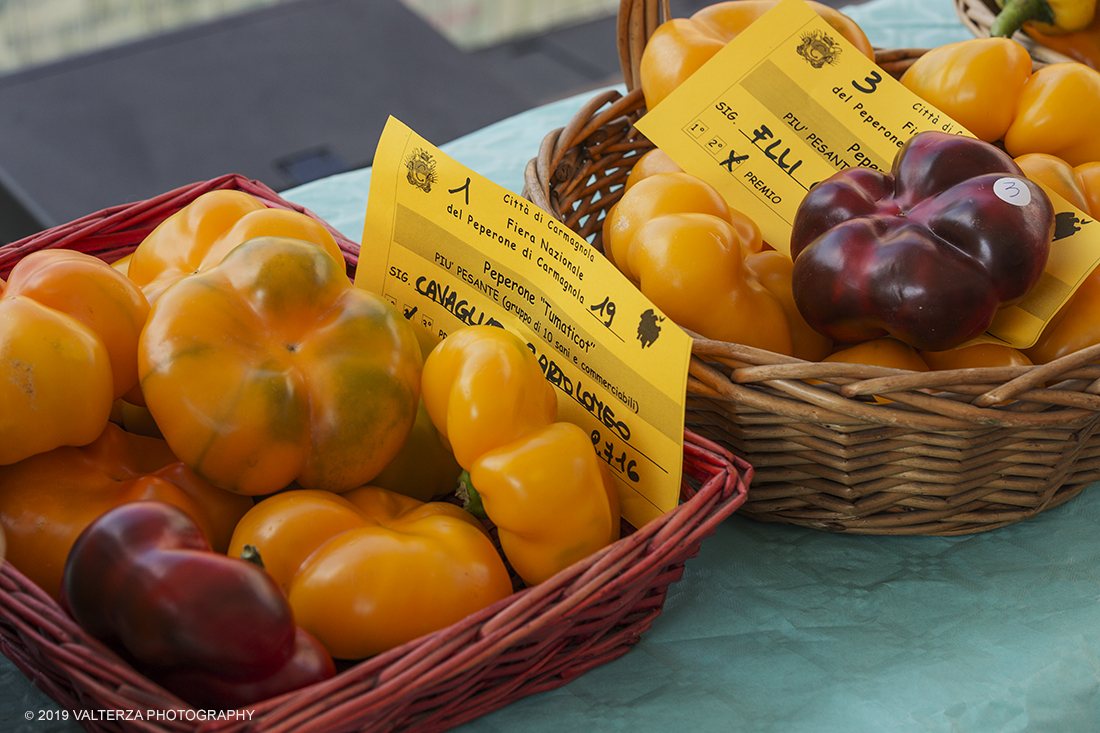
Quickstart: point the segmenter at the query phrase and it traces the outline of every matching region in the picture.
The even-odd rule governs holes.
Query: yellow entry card
[[[638,129],[686,170],[713,185],[733,207],[754,219],[768,244],[789,254],[791,230],[797,207],[810,187],[839,171],[854,167],[866,167],[889,172],[899,148],[919,131],[932,130],[971,136],[962,126],[915,95],[839,35],[804,0],[784,0],[744,30],[636,124]],[[1046,323],[1100,262],[1100,229],[1082,212],[1048,189],[1057,217],[1057,230],[1044,276],[1023,302],[1001,309],[984,339],[1023,348],[1034,345]]]
[[[488,324],[504,327],[523,338],[538,358],[546,377],[559,391],[559,419],[578,424],[590,433],[595,449],[616,478],[625,519],[637,528],[677,506],[680,490],[687,377],[692,339],[659,311],[589,243],[532,203],[455,162],[393,117],[383,131],[374,161],[356,285],[383,295],[406,315],[442,337],[467,325]]]

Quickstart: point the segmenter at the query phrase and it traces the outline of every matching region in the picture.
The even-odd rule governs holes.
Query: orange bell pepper
[[[263,499],[239,521],[227,553],[232,556],[255,551],[272,577],[286,591],[296,623],[320,641],[334,657],[347,660],[368,657],[447,626],[511,594],[513,589],[507,569],[480,522],[454,503],[424,502],[376,487],[363,486],[339,495],[321,491],[291,490]]]
[[[16,264],[0,294],[0,436],[0,466],[64,445],[85,445],[96,439],[106,426],[114,399],[131,389],[137,383],[137,343],[150,307],[141,291],[121,273],[95,257],[70,250],[58,249],[33,252]]]
[[[557,421],[557,398],[532,351],[516,336],[501,328],[475,325],[457,331],[440,343],[426,359],[422,376],[424,404],[434,424],[453,447],[456,459],[467,471],[488,519],[497,526],[502,550],[518,575],[531,586],[619,538],[619,498],[610,471],[597,455],[590,437],[578,426]]]
[[[753,22],[778,4],[778,0],[727,0],[703,8],[688,18],[673,18],[659,25],[647,42],[640,61],[639,76],[647,108],[652,109],[687,78]],[[868,58],[874,59],[873,48],[860,27],[841,11],[811,0],[807,3],[832,27]]]
[[[392,305],[373,293],[353,286],[340,263],[321,247],[301,240],[261,236],[236,247],[217,265],[178,281],[156,298],[140,340],[139,365],[142,392],[150,413],[176,455],[197,474],[219,487],[249,495],[269,494],[296,481],[302,487],[342,492],[372,480],[396,455],[414,423],[419,397],[421,352],[411,326]]]
[[[333,236],[318,220],[296,211],[267,207],[260,199],[245,192],[234,190],[214,190],[202,195],[163,221],[143,240],[125,263],[120,263],[130,278],[140,286],[150,302],[154,302],[164,289],[184,276],[204,271],[220,262],[233,248],[247,240],[264,236],[274,236],[301,239],[322,246],[339,264],[344,265],[343,255]]]
[[[56,598],[60,590],[63,568],[71,546],[86,526],[109,509],[130,501],[155,499],[171,503],[191,515],[215,550],[225,552],[236,523],[253,504],[252,499],[223,491],[202,481],[180,463],[164,441],[128,433],[110,422],[96,440],[83,447],[62,446],[0,468],[0,523],[8,539],[8,558],[23,574]]]

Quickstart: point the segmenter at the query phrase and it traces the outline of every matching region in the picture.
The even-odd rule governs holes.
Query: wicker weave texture
[[[835,532],[890,534],[960,534],[988,530],[1021,521],[1071,498],[1100,477],[1100,437],[1095,436],[1100,413],[1099,348],[1086,349],[1046,365],[1008,369],[973,369],[916,373],[848,364],[810,363],[761,350],[695,338],[687,394],[687,425],[749,461],[757,470],[742,514],[764,521],[784,522]],[[564,128],[550,131],[525,171],[525,195],[602,249],[602,221],[619,197],[634,160],[654,146],[633,125],[646,111],[636,73],[645,41],[668,10],[657,0],[622,0],[619,22],[619,50],[629,91],[624,96],[610,90],[591,99]],[[926,49],[875,49],[876,64],[897,79]]]
[[[134,670],[68,618],[55,601],[6,561],[0,567],[0,650],[41,689],[65,709],[96,711],[175,711],[176,719],[80,721],[90,731],[185,731],[277,731],[313,733],[384,731],[443,731],[533,693],[559,687],[592,668],[625,654],[661,612],[668,586],[680,578],[687,559],[697,554],[701,542],[744,503],[753,471],[749,465],[707,439],[685,431],[682,504],[637,531],[627,526],[621,539],[537,586],[526,588],[452,626],[356,664],[346,664],[335,678],[253,706],[250,720],[198,722],[179,718],[190,707]],[[87,252],[110,260],[127,254],[160,222],[208,190],[226,188],[247,191],[270,205],[311,213],[284,200],[263,184],[234,175],[186,186],[156,198],[103,211],[0,248],[0,267],[5,274],[26,253],[57,246]],[[358,245],[335,232],[352,275],[358,258]]]

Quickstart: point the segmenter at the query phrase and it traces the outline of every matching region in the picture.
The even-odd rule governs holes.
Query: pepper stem
[[[242,549],[240,557],[246,561],[255,564],[261,568],[265,567],[258,549],[255,545],[249,544],[245,544]]]
[[[457,497],[461,500],[463,508],[479,519],[488,519],[480,495],[474,487],[470,478],[468,471],[464,470],[460,473],[457,481],[456,492]]]
[[[1010,38],[1027,20],[1034,20],[1045,23],[1053,24],[1055,20],[1055,13],[1047,0],[1006,0],[990,27],[990,36],[997,37]]]

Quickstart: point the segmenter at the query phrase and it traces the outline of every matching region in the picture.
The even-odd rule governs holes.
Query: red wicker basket
[[[0,650],[63,709],[88,711],[100,719],[79,721],[91,731],[305,731],[312,733],[364,731],[442,731],[499,708],[526,695],[559,687],[590,669],[625,654],[661,611],[669,584],[681,578],[685,561],[697,553],[701,542],[744,503],[753,469],[714,443],[686,431],[681,505],[638,530],[626,526],[620,540],[535,587],[526,588],[454,625],[343,669],[332,679],[249,707],[249,720],[201,720],[196,711],[137,672],[75,624],[50,597],[6,561],[0,567]],[[256,195],[269,205],[311,213],[284,200],[261,183],[232,175],[178,189],[150,200],[105,210],[0,248],[0,277],[28,252],[60,246],[112,259],[131,252],[153,227],[206,191],[231,187]],[[358,245],[334,231],[352,274],[357,263]],[[141,712],[143,720],[117,720],[128,711]]]

